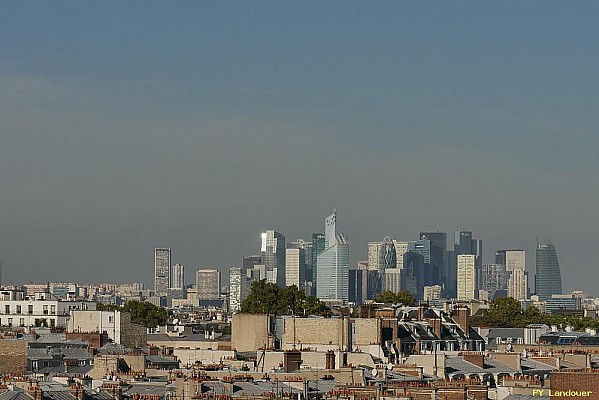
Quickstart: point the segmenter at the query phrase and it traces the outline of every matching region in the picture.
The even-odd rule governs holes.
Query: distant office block
[[[220,298],[221,276],[219,271],[215,269],[199,269],[196,273],[196,284],[197,298],[200,300],[214,300]]]
[[[550,242],[537,242],[536,253],[535,293],[543,301],[549,299],[553,295],[562,294],[562,287],[560,266],[554,245]]]
[[[457,256],[457,300],[471,300],[476,299],[476,273],[475,260],[476,256],[471,254],[462,254]]]
[[[171,287],[173,289],[183,289],[185,288],[184,277],[184,266],[181,264],[176,264],[172,266],[172,270]]]
[[[420,300],[423,298],[424,282],[424,273],[425,267],[424,256],[420,253],[413,251],[409,251],[404,254],[403,261],[403,268],[400,275],[401,287],[402,290],[406,290],[413,294],[416,299]]]
[[[312,272],[311,279],[314,290],[317,286],[317,271],[318,267],[317,262],[317,257],[320,253],[324,251],[325,247],[325,237],[324,233],[312,233]]]
[[[171,248],[155,248],[155,269],[154,280],[155,282],[154,289],[156,293],[161,294],[166,293],[171,284],[170,280],[171,276]]]
[[[445,255],[447,248],[447,234],[443,232],[420,232],[420,240],[430,240],[431,274],[431,280],[430,284],[436,285],[439,284],[445,284],[449,281],[448,277],[448,273],[445,268]]]
[[[506,293],[507,289],[507,280],[508,276],[505,265],[501,264],[484,264],[482,268],[481,284],[480,289],[486,291],[490,299],[493,299],[497,294]]]
[[[385,270],[384,279],[384,291],[390,291],[396,293],[400,292],[402,290],[401,285],[401,274],[402,270],[397,268],[391,268]]]
[[[251,269],[252,268],[256,265],[258,265],[262,264],[262,260],[260,255],[249,255],[251,256],[247,256],[243,257],[243,268],[247,269]]]
[[[247,269],[240,267],[232,267],[229,271],[229,282],[230,280],[229,289],[229,312],[236,312],[240,310],[242,301],[246,298],[250,291],[252,279],[248,277]]]
[[[305,250],[301,248],[288,248],[286,251],[286,269],[285,286],[290,286],[295,285],[299,289],[303,289],[305,285],[305,274],[306,269],[305,260]]]
[[[313,271],[313,243],[302,239],[297,239],[296,241],[290,242],[286,245],[288,249],[299,249],[303,255],[303,260],[300,279],[301,279],[299,287],[301,286],[307,293],[311,294],[312,287]],[[290,268],[286,260],[286,269]],[[286,285],[289,286],[289,283],[286,282]]]
[[[285,269],[286,247],[285,236],[274,230],[268,230],[261,234],[261,254],[262,264],[266,266],[268,279],[269,282],[275,283],[281,287],[285,287]]]
[[[442,287],[439,285],[434,285],[432,286],[425,286],[424,289],[424,293],[423,300],[427,302],[431,302],[440,300],[442,297]]]
[[[325,250],[317,256],[317,297],[323,300],[329,300],[340,301],[346,303],[349,298],[349,243],[347,237],[342,234],[337,234],[336,227],[336,211],[325,219]]]

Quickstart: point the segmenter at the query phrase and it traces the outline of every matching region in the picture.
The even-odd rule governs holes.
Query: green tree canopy
[[[397,293],[391,291],[387,291],[376,294],[375,301],[382,303],[386,303],[399,304],[409,306],[414,306],[416,303],[416,299],[409,291],[405,290]]]
[[[289,286],[285,288],[280,288],[276,284],[267,282],[266,280],[252,282],[251,293],[242,301],[241,308],[241,312],[254,314],[299,315],[315,315],[330,316],[332,311],[322,302],[313,296],[307,297],[304,291],[299,290],[295,285]]]
[[[575,316],[568,316],[548,314],[543,313],[533,305],[525,310],[521,309],[519,301],[512,298],[497,298],[489,303],[489,309],[485,311],[479,316],[473,316],[470,321],[472,326],[493,327],[506,327],[523,328],[530,324],[545,324],[549,326],[554,325],[561,329],[570,326],[575,330],[582,330],[586,328],[599,329],[599,321],[587,317]]]
[[[137,324],[143,325],[147,327],[154,327],[165,324],[168,319],[168,310],[162,307],[158,307],[151,303],[132,300],[127,302],[122,306],[98,304],[97,309],[100,310],[114,310],[131,313],[131,322]]]

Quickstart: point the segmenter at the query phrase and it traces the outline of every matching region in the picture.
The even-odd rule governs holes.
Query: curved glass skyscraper
[[[561,274],[558,260],[554,245],[550,241],[541,242],[537,241],[536,254],[535,292],[539,297],[541,301],[548,299],[554,294],[562,294],[562,289]]]

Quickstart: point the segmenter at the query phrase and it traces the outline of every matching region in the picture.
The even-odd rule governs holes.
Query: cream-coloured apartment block
[[[96,307],[96,302],[68,301],[62,301],[58,300],[49,293],[36,293],[33,297],[16,296],[16,293],[12,293],[8,296],[3,296],[0,302],[0,326],[25,327],[65,327],[72,311],[83,309],[90,309],[94,310]]]

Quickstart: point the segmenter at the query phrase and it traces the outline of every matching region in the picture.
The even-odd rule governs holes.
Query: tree
[[[241,312],[246,313],[259,314],[292,315],[314,315],[331,316],[331,311],[327,306],[316,298],[312,296],[306,297],[305,293],[294,285],[283,288],[279,288],[276,284],[267,282],[266,280],[252,282],[251,290],[248,296],[241,302]]]
[[[376,294],[375,301],[382,303],[401,304],[399,305],[414,306],[416,303],[416,299],[409,291],[405,290],[397,293],[391,291],[387,291]]]
[[[133,300],[128,302],[122,306],[98,304],[96,309],[104,311],[115,311],[127,312],[131,314],[131,322],[137,324],[143,325],[147,327],[154,327],[165,324],[168,319],[168,311],[164,308],[155,306],[154,304],[147,302],[141,302]]]
[[[599,325],[599,321],[591,319],[587,317],[573,316],[567,316],[542,313],[540,310],[533,306],[522,311],[519,301],[512,298],[497,298],[489,303],[489,309],[485,311],[479,316],[473,316],[470,321],[472,326],[497,327],[508,327],[523,328],[530,324],[538,324],[555,325],[562,329],[570,325],[574,330],[583,330],[586,328],[598,329]]]
[[[276,284],[268,282],[265,279],[252,282],[251,290],[248,296],[241,302],[241,312],[256,314],[278,314],[279,308],[278,300],[279,294],[279,288]]]

